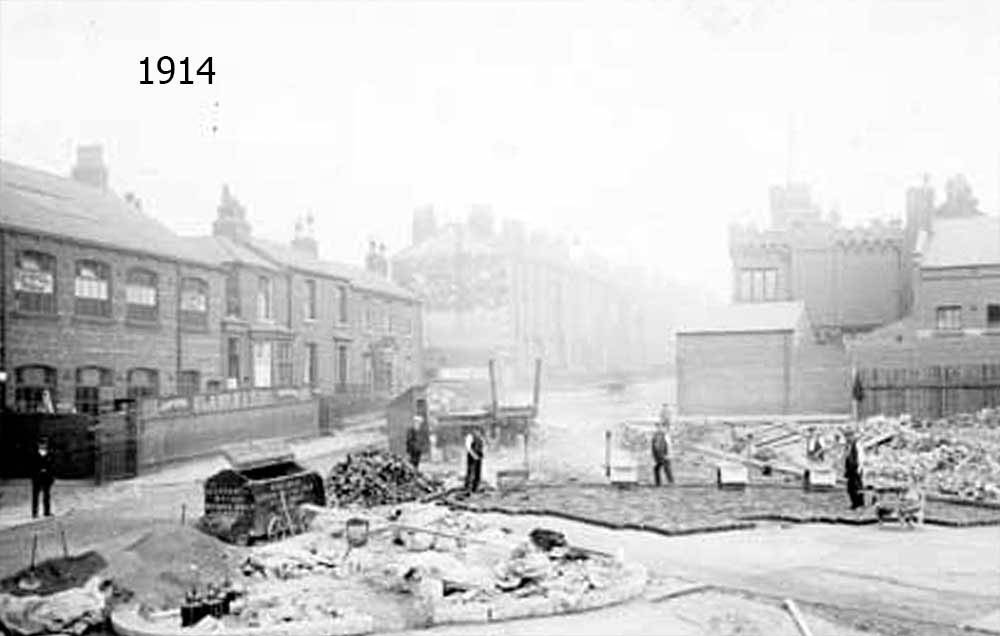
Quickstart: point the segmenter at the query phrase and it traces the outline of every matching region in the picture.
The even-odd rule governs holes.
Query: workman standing
[[[654,433],[651,444],[654,463],[654,479],[656,486],[661,486],[661,481],[660,473],[663,469],[669,483],[673,485],[674,481],[671,466],[670,455],[669,416],[665,419],[661,418]]]
[[[845,470],[846,486],[850,501],[852,510],[864,507],[863,480],[863,450],[854,431],[848,430],[846,434],[847,451],[845,457]]]
[[[825,459],[825,449],[822,436],[815,428],[809,428],[807,435],[807,442],[806,455],[809,460],[822,463]]]
[[[465,437],[466,461],[467,468],[465,480],[465,490],[470,493],[477,491],[481,479],[484,443],[480,430],[472,427]]]
[[[47,439],[43,437],[39,441],[36,449],[32,457],[32,517],[37,519],[38,513],[39,496],[42,495],[44,513],[45,517],[52,516],[50,504],[50,494],[54,479],[51,456],[49,452]]]
[[[410,428],[407,432],[406,441],[406,450],[410,462],[415,469],[419,467],[419,463],[424,449],[423,432],[421,428],[423,420],[419,415],[412,418],[412,424]]]

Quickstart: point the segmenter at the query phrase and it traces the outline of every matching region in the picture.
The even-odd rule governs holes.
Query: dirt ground
[[[956,636],[965,633],[957,625],[1000,611],[1000,530],[996,527],[961,528],[925,527],[911,533],[888,528],[812,524],[786,525],[770,522],[753,530],[671,537],[638,531],[615,531],[558,518],[493,514],[488,517],[517,531],[545,527],[564,532],[573,543],[611,552],[623,550],[625,558],[645,565],[654,581],[653,590],[667,581],[698,582],[709,589],[662,601],[641,600],[593,612],[488,625],[460,625],[431,629],[432,634],[657,634],[698,635],[797,634],[780,600],[794,598],[816,635]],[[39,560],[60,555],[59,527],[64,527],[73,554],[96,548],[112,563],[127,562],[129,547],[142,546],[157,523],[179,524],[183,504],[189,524],[201,513],[201,482],[216,468],[203,466],[166,476],[118,484],[94,497],[85,497],[87,505],[63,514],[57,502],[57,518],[0,529],[0,579],[26,566],[33,534],[39,534]],[[589,392],[546,396],[542,413],[550,432],[539,446],[531,449],[531,468],[544,466],[548,474],[564,479],[599,480],[603,477],[603,433],[621,418],[650,415],[661,400],[662,386],[631,388],[628,395],[611,397]],[[324,450],[308,462],[325,473],[334,458]],[[642,495],[627,495],[638,499],[628,505],[650,515]],[[487,456],[486,477],[499,463]],[[558,498],[547,507],[559,506]]]
[[[930,527],[904,534],[888,529],[818,525],[783,527],[778,524],[750,531],[671,537],[632,531],[610,531],[579,523],[542,517],[496,515],[497,521],[515,529],[543,525],[566,533],[571,541],[605,550],[624,549],[625,557],[645,564],[653,577],[678,578],[710,585],[708,591],[655,602],[644,600],[595,612],[481,627],[434,628],[431,632],[445,634],[608,634],[797,634],[780,602],[783,598],[794,598],[815,634],[883,634],[887,636],[946,636],[962,634],[960,624],[1000,608],[1000,528],[951,529]]]

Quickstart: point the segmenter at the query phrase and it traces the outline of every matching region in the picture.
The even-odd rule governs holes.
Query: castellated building
[[[935,193],[927,182],[906,192],[905,221],[873,221],[862,227],[843,227],[836,213],[823,214],[802,183],[771,188],[769,227],[732,226],[728,235],[732,265],[732,302],[712,317],[679,330],[677,340],[678,403],[682,414],[714,414],[848,413],[851,409],[851,388],[855,372],[869,389],[861,413],[903,413],[934,416],[1000,404],[1000,339],[987,337],[1000,327],[1000,223],[980,212],[963,176],[947,181],[945,202],[935,206]]]

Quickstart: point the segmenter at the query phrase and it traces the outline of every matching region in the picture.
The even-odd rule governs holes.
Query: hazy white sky
[[[690,0],[664,3],[480,2],[283,3],[273,2],[0,3],[0,155],[9,160],[61,173],[69,171],[77,143],[103,143],[115,190],[137,192],[148,211],[182,233],[208,233],[224,181],[248,208],[255,233],[290,240],[295,216],[313,210],[324,256],[359,262],[369,235],[383,239],[394,252],[408,241],[411,210],[430,202],[445,216],[464,216],[468,203],[491,203],[498,216],[522,217],[530,226],[569,231],[616,263],[653,266],[680,280],[701,282],[723,295],[728,288],[726,226],[733,219],[765,216],[768,186],[792,175],[811,182],[824,209],[837,205],[846,221],[901,215],[904,189],[928,172],[938,187],[953,172],[966,172],[985,211],[996,213],[1000,196],[1000,2],[754,0],[722,2]],[[141,57],[214,58],[215,85],[141,85]]]

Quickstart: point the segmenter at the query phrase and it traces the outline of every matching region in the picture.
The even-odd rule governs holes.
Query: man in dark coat
[[[41,495],[43,502],[44,516],[51,516],[50,497],[51,488],[54,481],[54,475],[52,469],[52,461],[46,438],[41,438],[32,457],[32,517],[37,519],[38,513],[39,496]]]
[[[418,416],[413,417],[411,428],[407,430],[406,445],[406,450],[410,463],[417,469],[424,449],[423,431],[421,430],[422,422],[422,418]]]
[[[651,442],[651,447],[654,463],[654,481],[657,486],[661,486],[661,470],[665,473],[667,480],[670,484],[674,484],[670,460],[670,443],[668,429],[669,419],[661,419],[658,423]]]
[[[478,428],[473,428],[466,436],[465,440],[466,456],[466,465],[465,490],[470,493],[477,491],[481,479],[484,444],[482,435]]]
[[[846,486],[850,501],[852,510],[864,507],[863,480],[863,455],[859,441],[853,431],[848,431],[847,436],[847,451],[845,457],[845,470]]]

